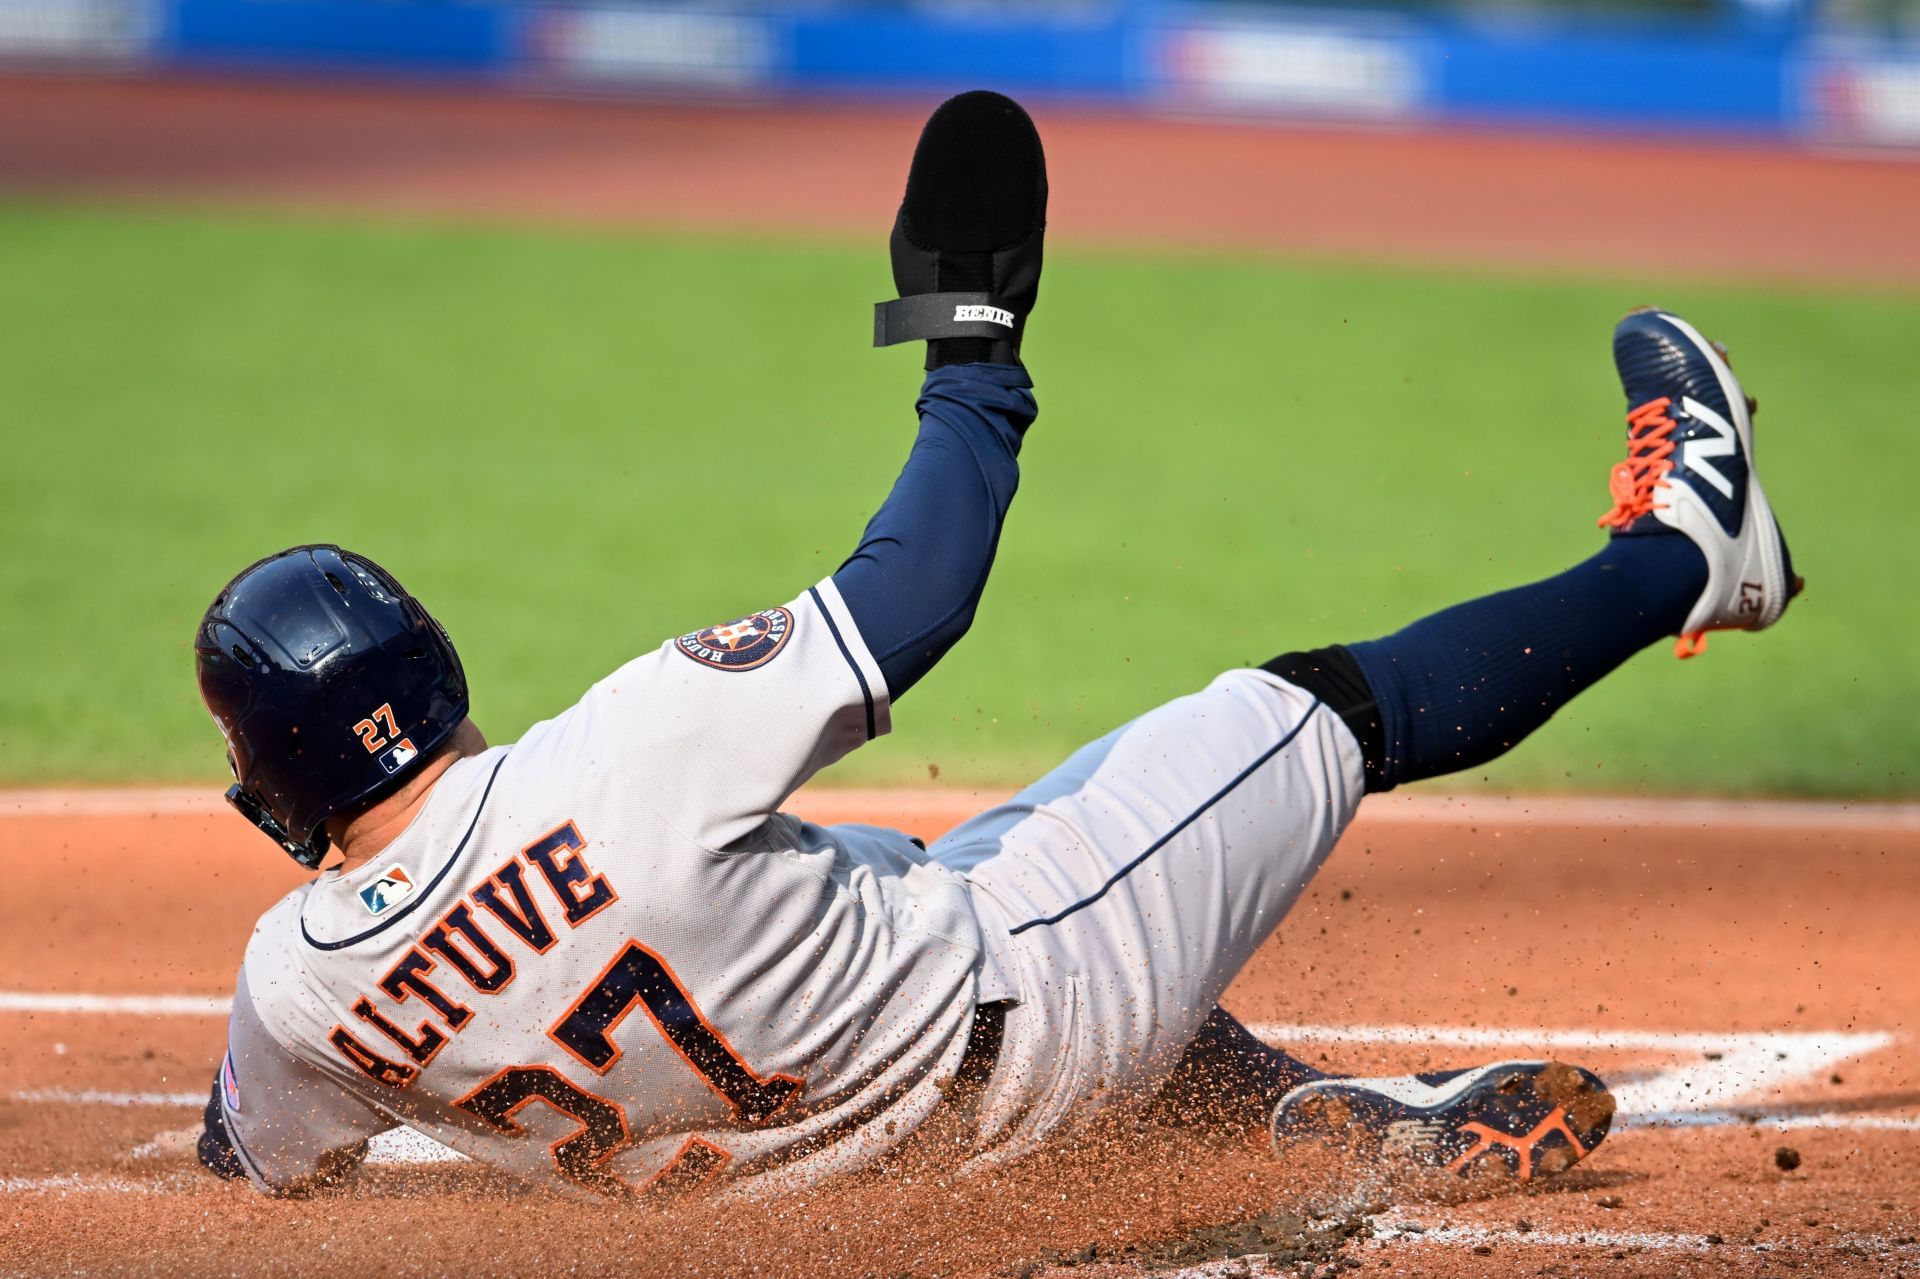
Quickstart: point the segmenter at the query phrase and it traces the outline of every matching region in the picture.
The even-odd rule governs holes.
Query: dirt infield
[[[1835,155],[1773,145],[1486,133],[1279,127],[1088,115],[1041,103],[1035,112],[1049,143],[1054,238],[1074,242],[1159,244],[1467,265],[1509,272],[1534,269],[1910,287],[1920,283],[1920,246],[1911,211],[1920,205],[1920,164],[1904,157]],[[443,89],[24,77],[0,75],[0,194],[184,200],[449,218],[826,233],[873,238],[895,203],[926,104],[711,106],[554,100]]]
[[[224,1035],[221,1011],[250,922],[299,872],[212,804],[162,793],[73,800],[53,795],[0,798],[0,1210],[0,1273],[565,1273],[1086,1276],[1160,1270],[1240,1235],[1214,1228],[1270,1213],[1246,1246],[1313,1258],[1310,1273],[1488,1274],[1740,1275],[1920,1273],[1920,1097],[1911,1031],[1920,1013],[1912,903],[1920,898],[1920,814],[1906,810],[1376,799],[1292,917],[1229,994],[1229,1007],[1306,1056],[1349,1070],[1457,1064],[1541,1052],[1590,1063],[1609,1077],[1622,1101],[1621,1127],[1587,1165],[1539,1190],[1440,1202],[1417,1190],[1351,1186],[1340,1169],[1282,1166],[1257,1146],[1127,1127],[991,1177],[954,1181],[936,1149],[886,1175],[781,1205],[643,1211],[556,1205],[455,1166],[392,1148],[347,1196],[305,1204],[267,1202],[198,1174],[178,1131],[193,1125]],[[867,819],[933,835],[980,803],[980,796],[814,793],[798,807],[821,820]],[[1308,1239],[1275,1205],[1294,1213],[1338,1211]],[[1253,1262],[1250,1273],[1300,1273],[1295,1264]]]
[[[407,1143],[387,1143],[354,1190],[316,1203],[272,1203],[199,1173],[188,1144],[224,1037],[223,1009],[251,922],[299,873],[211,799],[150,792],[0,797],[0,1274],[493,1274],[1109,1276],[1175,1269],[1238,1250],[1271,1257],[1186,1273],[1737,1276],[1920,1274],[1919,936],[1920,818],[1913,810],[1384,798],[1371,803],[1300,907],[1231,991],[1227,1004],[1270,1038],[1338,1070],[1400,1070],[1547,1053],[1593,1065],[1613,1082],[1623,1109],[1615,1135],[1585,1166],[1534,1191],[1445,1199],[1424,1188],[1357,1185],[1341,1166],[1282,1165],[1256,1144],[1120,1124],[1001,1173],[958,1181],[932,1142],[886,1174],[778,1204],[637,1209],[555,1204]],[[1237,126],[1087,117],[1041,108],[1055,166],[1054,228],[1069,241],[1192,245],[1526,269],[1653,272],[1910,288],[1920,283],[1920,164],[1751,146]],[[892,208],[921,108],[720,108],[558,102],[434,90],[77,80],[0,76],[0,197],[100,197],[418,216],[875,235],[874,212]],[[798,806],[817,820],[872,820],[932,836],[976,808],[982,796],[823,793]]]

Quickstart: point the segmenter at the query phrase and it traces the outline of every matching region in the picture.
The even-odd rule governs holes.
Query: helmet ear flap
[[[330,847],[330,842],[323,828],[316,828],[310,839],[304,843],[294,839],[286,828],[254,793],[237,783],[227,790],[226,799],[240,814],[274,840],[299,864],[309,870],[318,870]]]

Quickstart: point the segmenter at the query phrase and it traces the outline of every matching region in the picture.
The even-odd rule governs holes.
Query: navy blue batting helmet
[[[369,560],[330,544],[294,547],[249,566],[222,590],[200,623],[195,645],[200,693],[225,738],[235,779],[227,800],[306,868],[317,869],[329,848],[324,820],[392,793],[467,717],[469,702],[464,672],[445,631],[391,575]]]

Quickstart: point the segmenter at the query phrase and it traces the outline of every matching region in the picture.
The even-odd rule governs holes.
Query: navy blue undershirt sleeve
[[[1038,413],[1029,377],[1020,366],[981,363],[941,367],[928,374],[917,405],[921,426],[910,455],[885,504],[868,524],[860,545],[832,577],[867,646],[885,677],[890,698],[896,701],[938,661],[968,629],[989,575],[1002,526],[1018,484],[1018,452],[1024,432]]]

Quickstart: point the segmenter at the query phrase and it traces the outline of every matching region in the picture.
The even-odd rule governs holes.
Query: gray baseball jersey
[[[367,1136],[403,1122],[472,1157],[560,1190],[623,1194],[694,1186],[724,1174],[810,1177],[866,1163],[920,1125],[959,1062],[974,1008],[982,942],[966,883],[900,833],[856,826],[820,827],[777,812],[801,782],[888,727],[888,690],[830,580],[784,606],[674,640],[618,669],[566,712],[446,772],[409,828],[369,865],[323,875],[279,901],[257,924],[240,974],[221,1089],[226,1125],[251,1180],[267,1190],[294,1190],[353,1154]]]

